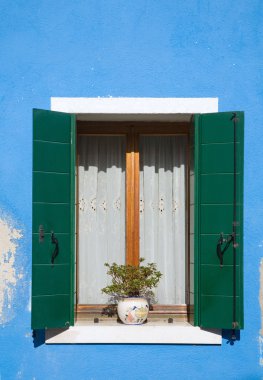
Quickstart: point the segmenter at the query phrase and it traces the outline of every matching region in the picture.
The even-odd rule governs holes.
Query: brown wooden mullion
[[[133,219],[133,195],[132,191],[133,185],[133,156],[132,158],[133,152],[133,147],[132,132],[131,129],[127,135],[126,152],[126,264],[132,264],[133,243],[131,235],[132,231]]]
[[[127,136],[126,167],[126,263],[132,265],[139,265],[139,162],[138,139],[138,134],[135,134],[132,126],[128,135]]]

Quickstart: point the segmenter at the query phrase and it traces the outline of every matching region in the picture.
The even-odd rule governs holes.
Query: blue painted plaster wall
[[[0,42],[1,62],[0,93],[1,108],[0,129],[0,198],[1,218],[8,219],[15,228],[22,229],[23,237],[18,243],[15,265],[18,273],[21,269],[24,277],[17,280],[11,304],[14,316],[0,326],[0,380],[25,379],[208,379],[259,379],[263,377],[259,339],[260,322],[259,291],[259,264],[263,255],[262,146],[262,122],[263,2],[259,0],[222,0],[218,1],[200,0],[177,1],[173,0],[100,0],[78,1],[22,0],[13,2],[1,0]],[[32,132],[31,111],[33,107],[50,109],[50,96],[85,97],[109,96],[144,97],[219,97],[219,111],[239,109],[246,111],[245,156],[245,330],[241,332],[241,340],[232,346],[224,340],[221,347],[203,346],[127,345],[40,346],[34,347],[30,329],[30,314],[29,307],[31,268],[31,200]]]

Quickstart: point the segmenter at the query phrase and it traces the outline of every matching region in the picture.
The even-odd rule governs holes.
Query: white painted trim
[[[51,97],[51,110],[56,111],[79,114],[111,115],[163,115],[189,114],[200,113],[209,113],[218,112],[218,98],[63,98]]]
[[[66,330],[46,329],[46,344],[97,344],[102,343],[107,344],[111,343],[112,344],[198,344],[221,345],[222,343],[221,331],[209,331],[203,330],[198,327],[188,326],[179,326],[171,324],[161,325],[146,323],[148,324],[129,326],[120,324],[102,326],[94,324],[85,326],[77,326],[71,327]]]

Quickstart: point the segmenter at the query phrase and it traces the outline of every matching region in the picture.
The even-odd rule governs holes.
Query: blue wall
[[[259,270],[263,246],[262,156],[262,122],[263,2],[259,0],[190,0],[186,1],[172,0],[95,0],[83,1],[17,0],[13,2],[2,0],[0,30],[1,66],[0,89],[1,110],[0,127],[0,217],[14,227],[22,230],[23,236],[18,242],[15,265],[16,273],[22,273],[13,289],[11,304],[12,314],[6,305],[3,312],[7,317],[0,327],[0,379],[138,379],[259,379],[263,377],[260,348]],[[245,330],[241,332],[240,340],[233,345],[224,340],[222,346],[108,345],[56,346],[34,345],[30,329],[30,312],[29,308],[31,269],[31,204],[32,130],[31,113],[33,107],[50,109],[50,96],[75,97],[219,97],[219,111],[244,110],[246,114],[245,153]]]

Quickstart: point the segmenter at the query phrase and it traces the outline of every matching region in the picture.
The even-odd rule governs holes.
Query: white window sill
[[[111,323],[99,324],[90,323],[83,325],[76,325],[65,330],[59,329],[46,329],[45,344],[200,344],[221,345],[222,341],[221,330],[204,330],[184,322],[174,323],[169,324],[160,322],[156,322],[139,325],[126,325],[109,322]]]

